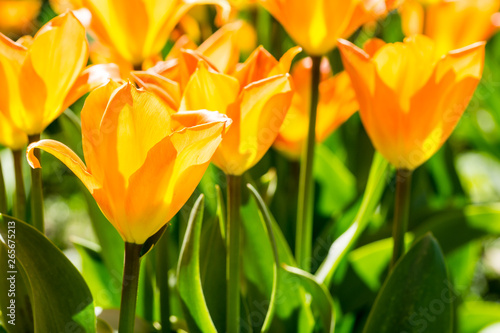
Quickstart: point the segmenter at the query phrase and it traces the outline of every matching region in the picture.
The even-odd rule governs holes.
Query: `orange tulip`
[[[444,54],[451,50],[458,49],[479,41],[484,41],[488,39],[497,31],[500,24],[500,0],[456,0],[454,1],[442,0],[433,1],[429,3],[417,0],[408,0],[400,7],[403,31],[408,36],[416,34],[425,34],[434,40],[439,53]]]
[[[319,86],[320,95],[319,99],[316,126],[316,141],[322,142],[354,113],[358,110],[358,105],[355,94],[351,84],[350,78],[345,71],[333,76],[328,60],[324,57],[321,64],[321,82]],[[303,143],[306,141],[309,121],[308,112],[310,105],[311,93],[310,89],[311,83],[311,78],[312,62],[311,58],[306,58],[295,64],[291,72],[295,87],[296,92],[293,97],[291,106],[286,116],[277,138],[274,144],[275,148],[294,158],[298,158],[302,151]]]
[[[293,93],[292,81],[288,73],[293,58],[300,51],[298,47],[291,49],[278,61],[260,46],[252,54],[244,64],[240,64],[229,74],[220,73],[214,65],[204,56],[195,52],[182,53],[186,59],[181,61],[184,67],[191,67],[187,70],[189,79],[184,85],[158,74],[150,72],[135,72],[134,74],[141,86],[155,92],[171,105],[181,110],[202,108],[223,113],[234,121],[220,147],[214,156],[213,162],[227,174],[240,175],[253,166],[260,160],[276,138],[290,104]],[[163,74],[172,74],[168,69]],[[179,97],[181,102],[176,102]]]
[[[360,106],[360,113],[363,124],[375,147],[391,163],[397,168],[413,170],[431,157],[449,137],[469,102],[481,77],[484,64],[484,42],[475,43],[465,48],[449,52],[443,56],[438,53],[436,44],[428,37],[418,35],[404,39],[404,43],[386,44],[379,40],[372,40],[365,45],[365,52],[344,39],[338,42],[345,68],[351,78]]]
[[[89,28],[99,43],[97,50],[101,51],[107,47],[107,59],[103,59],[101,54],[94,58],[94,51],[91,56],[92,60],[117,63],[122,65],[122,73],[127,73],[134,68],[141,67],[146,60],[158,57],[170,34],[176,25],[187,12],[196,5],[207,4],[213,4],[225,8],[227,13],[231,8],[225,0],[167,0],[163,1],[147,0],[142,1],[130,0],[123,1],[113,0],[109,1],[95,0],[82,0],[83,6],[89,10],[92,16]]]
[[[20,35],[30,33],[34,27],[33,21],[34,21],[39,13],[42,3],[40,0],[0,0],[0,32],[6,34]]]
[[[258,0],[283,26],[297,44],[301,46],[311,55],[322,55],[333,49],[336,45],[339,38],[347,38],[353,33],[362,25],[376,19],[387,12],[391,8],[394,1],[390,0],[376,0],[372,1],[354,0],[312,0],[305,3],[304,0]]]
[[[34,155],[34,149],[38,148],[50,153],[67,165],[83,183],[93,196],[104,214],[117,230],[125,241],[131,243],[142,244],[172,218],[182,207],[196,188],[221,140],[226,128],[232,122],[227,117],[216,112],[198,111],[180,112],[172,115],[168,106],[152,93],[136,89],[131,83],[121,85],[111,80],[109,83],[94,90],[87,98],[82,113],[83,150],[86,166],[77,155],[62,143],[52,140],[41,140],[30,145],[27,152],[28,160],[33,168],[41,167]]]
[[[180,105],[182,94],[191,76],[197,68],[199,61],[203,60],[215,71],[228,74],[233,73],[237,66],[240,55],[239,42],[241,35],[242,23],[238,21],[225,25],[210,37],[198,47],[188,38],[184,36],[177,41],[172,48],[165,61],[160,61],[153,67],[145,71],[135,71],[131,73],[132,78],[136,81],[138,85],[156,93],[167,103],[174,109],[178,109]]]
[[[71,12],[56,17],[40,29],[33,39],[27,35],[15,43],[0,33],[0,111],[10,120],[12,124],[27,135],[39,134],[69,106],[85,93],[111,78],[119,75],[117,67],[113,65],[98,65],[85,68],[88,58],[88,47],[84,28]]]

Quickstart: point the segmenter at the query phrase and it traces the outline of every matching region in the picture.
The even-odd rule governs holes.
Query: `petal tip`
[[[38,142],[33,142],[35,143],[31,143],[27,148],[26,153],[26,157],[29,164],[31,168],[36,169],[41,167],[40,163],[38,159],[34,154],[34,149],[38,148]]]

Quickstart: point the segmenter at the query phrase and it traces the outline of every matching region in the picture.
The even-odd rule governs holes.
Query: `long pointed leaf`
[[[279,277],[278,279],[279,269],[279,256],[276,242],[273,231],[272,222],[269,212],[263,200],[259,194],[256,190],[251,184],[247,184],[247,186],[254,197],[259,207],[261,214],[266,225],[267,231],[268,236],[272,246],[273,254],[274,258],[273,275],[273,284],[267,313],[262,327],[261,332],[268,332],[270,328],[276,304],[276,292],[277,292]]]
[[[217,332],[207,307],[201,284],[199,259],[200,243],[203,215],[203,204],[204,202],[203,195],[200,195],[192,209],[181,250],[177,271],[177,280],[178,288],[181,299],[186,310],[185,313],[190,332],[206,332],[213,333]]]
[[[376,153],[373,160],[368,181],[360,208],[351,226],[331,245],[327,256],[320,266],[316,274],[316,278],[319,282],[329,286],[334,273],[340,262],[345,256],[349,250],[354,244],[367,225],[370,217],[375,209],[382,195],[386,182],[386,174],[389,169],[389,164],[380,154]]]

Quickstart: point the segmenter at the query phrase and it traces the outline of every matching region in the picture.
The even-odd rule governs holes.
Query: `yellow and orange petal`
[[[468,104],[481,77],[484,64],[484,43],[476,43],[465,48],[450,52],[440,58],[435,44],[427,37],[421,35],[405,39],[404,43],[387,44],[381,47],[371,56],[345,40],[340,41],[340,48],[344,65],[351,78],[360,106],[360,115],[366,130],[375,146],[395,167],[413,170],[432,156],[442,145],[450,135]]]
[[[94,90],[89,96],[82,111],[82,128],[85,165],[74,152],[59,142],[51,140],[42,140],[28,146],[27,157],[32,167],[41,167],[33,153],[34,149],[41,149],[50,153],[67,165],[86,186],[95,199],[104,214],[127,242],[142,244],[171,219],[190,197],[200,180],[231,121],[225,116],[218,113],[201,110],[181,112],[171,115],[168,107],[154,93],[138,90],[130,82],[122,85],[112,81]]]

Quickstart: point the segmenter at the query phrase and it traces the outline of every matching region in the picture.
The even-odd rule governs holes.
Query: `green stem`
[[[405,169],[398,169],[396,175],[396,191],[394,216],[393,227],[393,238],[394,242],[393,253],[391,263],[391,269],[392,269],[400,257],[404,256],[405,250],[405,236],[408,226],[410,195],[411,181],[412,171]]]
[[[315,145],[316,129],[316,120],[317,108],[319,97],[320,70],[321,56],[312,56],[311,102],[310,106],[309,119],[308,134],[300,170],[299,189],[298,210],[296,230],[296,255],[298,266],[305,271],[309,271],[312,245],[314,187],[314,181],[312,176]]]
[[[241,176],[227,175],[227,197],[228,203],[227,232],[226,236],[227,244],[227,307],[226,314],[227,312],[226,332],[238,333],[240,322],[240,292],[239,288],[240,272],[240,226],[241,222],[240,217],[241,193]]]
[[[42,176],[42,172],[41,168],[31,168],[31,214],[34,227],[38,229],[40,232],[44,233],[44,214],[43,197]],[[40,134],[32,135],[28,137],[30,143],[36,142],[40,140]],[[39,149],[34,149],[34,155],[40,162],[40,156],[41,154]]]
[[[1,158],[0,160],[0,213],[7,214],[8,212],[7,213],[8,208],[7,201],[6,189],[3,174],[1,162]]]
[[[143,284],[142,291],[143,306],[142,313],[143,319],[149,323],[154,324],[154,312],[155,280],[155,268],[154,270],[156,260],[155,255],[154,248],[147,256],[143,265],[143,275],[141,283]]]
[[[119,333],[134,333],[135,316],[140,266],[140,256],[142,245],[125,242],[125,253],[124,268],[121,301],[119,323]]]
[[[170,312],[170,297],[169,278],[168,274],[169,268],[169,256],[168,245],[169,247],[168,238],[169,234],[167,229],[163,235],[158,242],[156,247],[157,263],[157,284],[160,294],[160,316],[162,331],[164,333],[171,333]]]
[[[22,160],[23,152],[19,150],[14,150],[16,151],[12,151],[13,155],[14,164],[15,172],[15,177],[16,191],[14,205],[14,217],[24,221],[25,220],[26,200],[26,196],[22,168]]]

